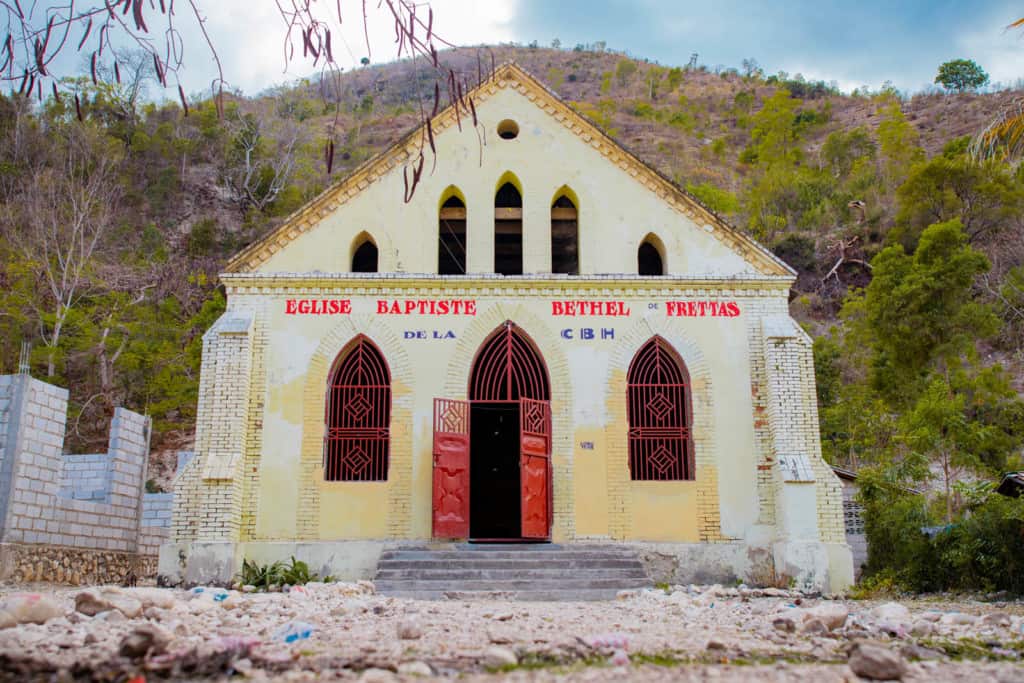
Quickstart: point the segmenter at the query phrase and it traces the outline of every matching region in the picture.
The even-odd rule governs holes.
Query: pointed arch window
[[[378,250],[377,246],[367,233],[363,233],[355,239],[355,246],[352,252],[351,263],[351,272],[370,273],[374,273],[378,272]]]
[[[641,243],[638,249],[637,255],[638,267],[638,274],[642,276],[660,276],[665,274],[664,261],[664,248],[660,240],[654,234],[649,234]]]
[[[575,275],[579,274],[578,234],[578,211],[576,203],[566,193],[562,193],[555,199],[551,209],[551,238],[552,272]]]
[[[494,269],[496,273],[507,275],[519,275],[523,273],[523,242],[522,227],[523,205],[521,193],[514,183],[508,180],[498,188],[495,197],[495,224]]]
[[[341,352],[330,375],[327,400],[324,457],[324,478],[328,481],[386,481],[388,476],[390,437],[391,393],[389,369],[381,353],[369,339],[360,336]]]
[[[684,363],[675,351],[663,338],[655,336],[643,345],[633,358],[628,372],[627,391],[629,468],[632,480],[693,480],[695,476],[694,452],[691,429],[692,415],[689,375]]]
[[[454,194],[444,201],[439,212],[438,239],[438,274],[465,275],[467,259],[466,239],[467,211],[464,201],[458,196]]]

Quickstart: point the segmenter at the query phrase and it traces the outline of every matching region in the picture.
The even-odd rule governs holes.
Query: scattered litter
[[[273,639],[287,643],[291,643],[300,640],[308,639],[315,629],[315,626],[305,622],[299,621],[293,621],[284,625],[274,633]]]

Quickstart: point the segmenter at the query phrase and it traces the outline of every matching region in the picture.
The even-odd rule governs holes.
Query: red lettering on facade
[[[552,316],[577,317],[595,316],[600,317],[625,317],[630,315],[631,310],[623,301],[552,301]]]
[[[351,300],[345,299],[290,299],[285,301],[285,314],[290,315],[346,315],[351,313]]]
[[[476,302],[472,300],[408,300],[377,300],[377,313],[381,315],[424,315],[433,316],[456,315],[476,315]]]
[[[733,301],[669,301],[664,304],[667,317],[740,317],[741,310],[737,302]]]

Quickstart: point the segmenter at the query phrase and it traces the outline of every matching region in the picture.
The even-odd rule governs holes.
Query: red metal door
[[[550,402],[520,398],[520,419],[521,523],[521,534],[523,538],[546,539],[550,537],[551,505],[550,482],[551,426]]]
[[[433,537],[438,538],[465,538],[469,536],[470,454],[470,402],[435,398],[433,417]]]

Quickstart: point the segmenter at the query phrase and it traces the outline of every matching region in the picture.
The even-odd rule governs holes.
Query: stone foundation
[[[50,545],[3,543],[0,547],[0,580],[19,583],[41,581],[74,585],[121,584],[131,572],[138,578],[151,577],[156,573],[156,558],[138,555],[134,553],[76,548]]]
[[[850,585],[853,571],[849,561],[849,548],[844,544],[817,543],[813,549],[821,561],[794,574],[776,568],[777,558],[784,562],[787,554],[776,547],[761,547],[738,541],[713,543],[618,543],[614,545],[634,548],[651,579],[657,583],[680,584],[733,584],[742,582],[752,586],[792,587],[825,593],[840,592]],[[381,541],[288,542],[190,542],[168,543],[161,547],[157,581],[162,585],[230,584],[240,569],[244,558],[263,565],[278,561],[287,562],[292,556],[307,563],[312,571],[343,581],[353,581],[374,578],[379,557],[384,550],[406,546],[413,547],[432,546],[428,541]],[[439,547],[449,544],[433,544]]]

